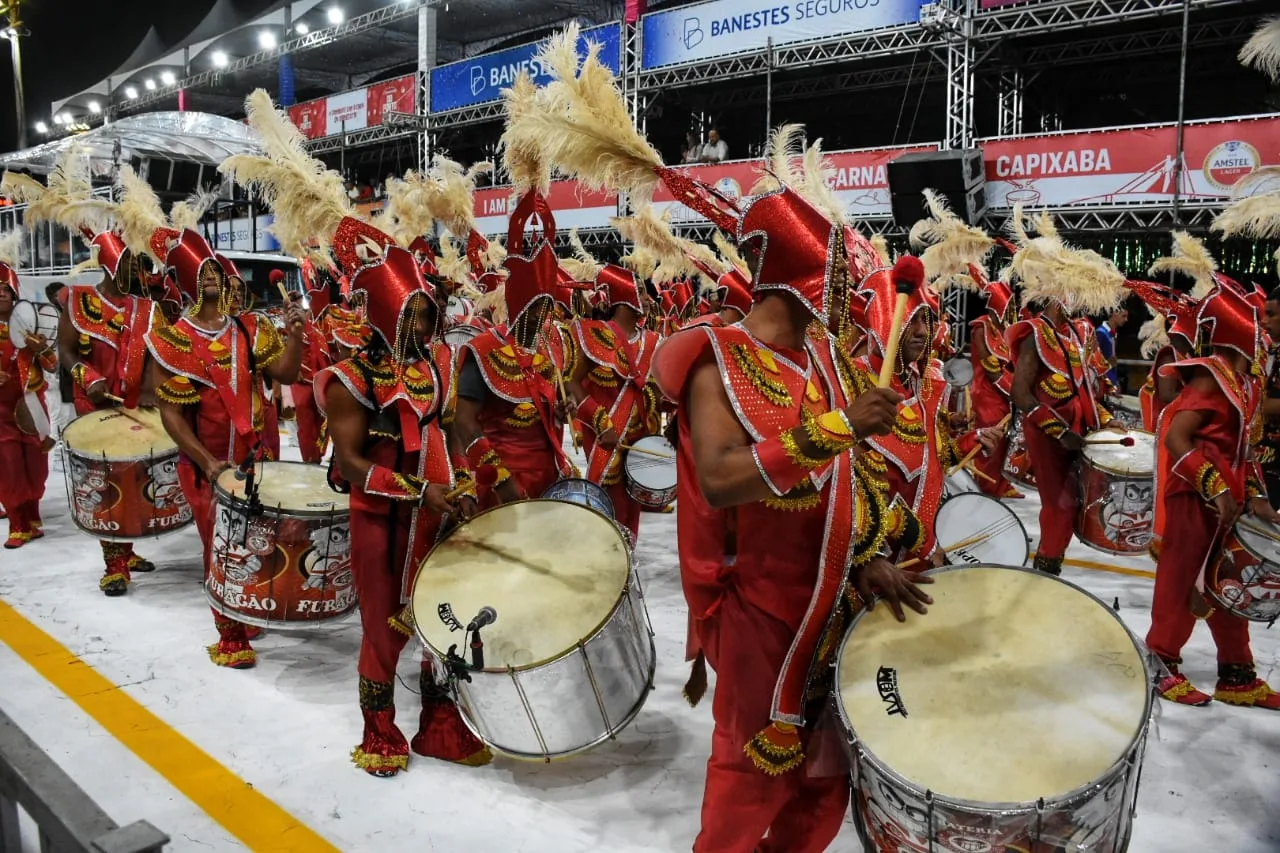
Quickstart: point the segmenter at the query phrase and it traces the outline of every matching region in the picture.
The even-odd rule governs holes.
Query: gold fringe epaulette
[[[779,776],[801,766],[805,757],[796,727],[787,723],[775,722],[751,738],[744,746],[744,752],[758,769],[770,776]]]
[[[351,753],[351,759],[354,765],[363,770],[388,770],[407,771],[408,755],[384,755],[365,752],[362,747],[356,746]]]
[[[758,350],[754,353],[744,344],[732,343],[727,347],[737,367],[763,397],[776,406],[789,409],[793,404],[793,399],[785,384],[768,374],[780,375],[781,371],[773,360],[772,356],[762,350]]]

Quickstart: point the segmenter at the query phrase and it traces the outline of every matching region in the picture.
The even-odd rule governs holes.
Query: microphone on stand
[[[484,670],[484,646],[479,632],[480,628],[493,624],[497,618],[496,609],[486,606],[481,608],[477,615],[467,626],[466,630],[472,633],[472,640],[470,645],[472,653],[472,660],[471,667],[475,670]]]

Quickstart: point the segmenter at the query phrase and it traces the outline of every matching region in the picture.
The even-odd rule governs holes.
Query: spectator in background
[[[1119,393],[1124,393],[1125,389],[1119,378],[1115,348],[1115,337],[1119,330],[1128,322],[1128,310],[1122,307],[1111,313],[1107,319],[1097,327],[1096,334],[1099,350],[1101,354],[1111,366],[1106,376]]]
[[[700,161],[703,146],[696,131],[690,130],[686,135],[686,141],[682,156],[682,163],[687,164],[694,164]]]
[[[720,135],[718,129],[713,127],[708,134],[708,141],[702,148],[700,162],[705,163],[718,163],[727,160],[727,145]]]

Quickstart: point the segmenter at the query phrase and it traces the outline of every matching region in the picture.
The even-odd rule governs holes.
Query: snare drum
[[[964,468],[950,470],[944,479],[943,498],[966,493],[980,493],[981,490],[977,481],[971,472]]]
[[[632,450],[627,450],[624,465],[625,487],[628,495],[640,505],[652,509],[663,509],[675,499],[677,494],[677,477],[676,450],[665,437],[653,435],[644,437],[632,443]]]
[[[936,541],[946,554],[950,563],[989,564],[1017,566],[1025,565],[1030,556],[1030,543],[1023,525],[1012,510],[994,498],[974,493],[962,493],[946,498],[938,508],[934,528]]]
[[[592,481],[580,478],[564,478],[551,484],[542,495],[542,499],[566,502],[589,507],[612,519],[616,517],[612,500],[605,489]]]
[[[1131,430],[1139,430],[1143,427],[1142,409],[1139,397],[1131,395],[1124,395],[1111,397],[1108,401],[1110,415]]]
[[[468,324],[474,318],[474,303],[469,299],[454,294],[449,296],[445,308],[445,318],[447,323],[451,325]]]
[[[65,479],[73,522],[82,530],[106,541],[128,541],[155,537],[190,525],[194,516],[178,480],[178,447],[164,429],[158,410],[142,408],[128,410],[112,408],[91,412],[74,419],[62,432]]]
[[[17,348],[23,347],[28,336],[43,336],[51,345],[55,345],[59,318],[58,310],[52,305],[47,303],[39,304],[24,300],[16,302],[12,310],[9,325],[10,339]]]
[[[1280,616],[1280,528],[1253,516],[1243,516],[1236,523],[1221,557],[1206,575],[1205,589],[1218,605],[1245,619],[1268,623]]]
[[[1114,444],[1090,444],[1087,439],[1080,457],[1079,483],[1081,492],[1080,508],[1075,523],[1075,533],[1084,544],[1106,553],[1125,554],[1146,553],[1153,534],[1154,510],[1154,475],[1156,455],[1156,437],[1148,432],[1132,431],[1125,434],[1136,442],[1130,447]],[[1120,434],[1103,431],[1094,435],[1122,438]]]
[[[463,344],[481,334],[482,330],[479,327],[467,324],[459,324],[451,326],[444,331],[443,336],[444,341],[455,349],[461,348]]]
[[[412,601],[417,632],[429,650],[442,659],[453,645],[466,651],[469,641],[462,628],[485,606],[496,610],[496,622],[482,629],[485,668],[456,683],[458,706],[468,726],[492,749],[518,759],[546,761],[579,753],[616,736],[639,712],[652,686],[655,663],[653,635],[625,543],[612,519],[583,506],[548,500],[530,500],[501,505],[483,512],[447,535],[425,558],[416,577]]]
[[[295,462],[267,462],[257,466],[252,485],[255,496],[245,494],[250,481],[238,479],[236,469],[224,471],[214,486],[215,522],[205,589],[211,607],[222,614],[250,625],[276,628],[303,627],[338,619],[351,613],[358,602],[351,569],[349,498],[329,489],[326,467]]]
[[[1125,851],[1130,836],[1153,696],[1149,660],[1116,614],[1103,602],[1061,579],[1031,570],[989,566],[938,569],[928,590],[934,601],[927,615],[898,623],[886,606],[858,613],[853,620],[836,660],[838,711],[851,746],[854,822],[867,851]]]

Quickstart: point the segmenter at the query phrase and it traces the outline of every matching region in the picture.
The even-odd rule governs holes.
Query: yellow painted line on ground
[[[1157,573],[1148,570],[1134,569],[1110,564],[1084,560],[1078,560],[1069,558],[1064,560],[1064,565],[1080,568],[1154,579]]]
[[[155,715],[11,607],[0,600],[0,640],[14,650],[25,662],[72,700],[94,720],[202,810],[251,850],[335,851],[339,849],[255,789]]]

